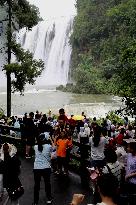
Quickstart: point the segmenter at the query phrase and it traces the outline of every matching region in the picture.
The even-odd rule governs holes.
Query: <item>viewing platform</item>
[[[79,176],[75,174],[70,172],[68,177],[61,176],[57,176],[53,173],[52,172],[51,179],[52,191],[53,201],[52,205],[69,205],[71,201],[72,197],[74,193],[81,193],[85,195],[85,199],[82,205],[85,205],[91,203],[91,194],[89,191],[82,187],[80,178]],[[25,190],[25,191],[24,195],[20,198],[20,202],[19,205],[31,205],[33,202],[33,191],[34,187],[33,168],[33,159],[29,160],[23,159],[21,159],[22,164],[21,169],[21,173],[20,178]],[[44,184],[42,179],[41,181],[40,198],[39,205],[45,205],[46,203],[46,198],[44,190]],[[5,200],[1,203],[0,204],[2,205],[6,205],[7,196],[5,196],[4,199]]]

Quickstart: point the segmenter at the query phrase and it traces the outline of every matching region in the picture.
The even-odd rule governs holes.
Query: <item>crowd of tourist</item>
[[[16,116],[9,119],[3,116],[0,123],[5,125],[12,126],[16,129],[8,134],[13,136],[17,136],[21,137],[21,141],[25,144],[25,158],[28,160],[34,156],[34,183],[35,181],[34,190],[34,205],[38,205],[41,177],[43,177],[45,185],[45,191],[47,199],[47,204],[51,204],[53,197],[51,191],[51,185],[50,181],[51,173],[53,172],[57,175],[62,175],[68,178],[70,155],[73,148],[73,138],[81,144],[90,146],[91,155],[89,163],[84,165],[88,171],[88,184],[90,184],[93,191],[95,204],[106,205],[115,205],[113,204],[123,205],[120,199],[119,195],[128,193],[130,195],[136,194],[136,134],[135,130],[136,128],[135,123],[130,123],[127,117],[124,118],[124,122],[123,124],[110,120],[108,116],[104,119],[101,124],[97,123],[95,116],[91,122],[85,115],[83,111],[81,115],[76,116],[72,115],[69,119],[65,114],[64,109],[60,109],[58,117],[53,117],[51,109],[47,115],[38,112],[26,114],[21,118]],[[19,178],[21,161],[17,158],[17,150],[15,146],[7,143],[1,144],[0,157],[0,198],[2,198],[4,187],[7,191],[9,196],[9,203],[14,205],[19,204],[19,198],[23,194],[24,190]],[[82,202],[85,196],[76,193],[73,197],[72,204],[76,205]],[[3,130],[1,130],[1,134],[3,134]]]

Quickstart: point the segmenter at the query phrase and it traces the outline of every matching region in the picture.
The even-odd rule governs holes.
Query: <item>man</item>
[[[29,119],[28,117],[25,123],[25,132],[26,138],[25,136],[26,140],[26,159],[30,159],[31,158],[30,153],[32,147],[35,143],[36,128],[34,122],[34,113],[33,112],[29,113]]]
[[[117,205],[117,201],[116,198],[118,198],[118,183],[117,179],[113,176],[110,175],[110,174],[106,174],[99,177],[97,184],[98,186],[98,190],[101,197],[101,201],[102,201],[101,203],[97,203],[97,205]],[[80,194],[74,194],[71,204],[72,205],[77,205],[81,204],[84,199],[84,195]]]

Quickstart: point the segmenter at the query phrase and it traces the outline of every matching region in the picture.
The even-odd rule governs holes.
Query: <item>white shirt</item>
[[[117,147],[116,152],[118,160],[122,167],[124,167],[126,165],[127,161],[127,153],[124,148],[125,147]]]
[[[87,135],[89,138],[90,134],[90,128],[88,127],[87,126],[84,130],[84,131]]]
[[[109,163],[107,164],[110,169],[112,174],[117,178],[120,183],[121,179],[121,170],[122,168],[119,162],[117,161],[114,163]],[[109,172],[108,168],[106,167],[108,166],[105,166],[102,171],[104,174],[108,174]]]
[[[105,146],[108,142],[106,138],[104,137],[100,137],[100,141],[98,146],[96,147],[94,146],[93,137],[90,137],[89,139],[89,143],[91,147],[91,156],[92,160],[103,160],[105,158],[104,153]]]
[[[42,152],[38,151],[38,145],[35,145],[34,148],[35,152],[35,156],[34,169],[42,169],[51,168],[51,160],[52,146],[48,144],[44,144],[43,146],[43,150]]]
[[[108,131],[111,130],[111,124],[112,124],[110,120],[108,118],[107,123],[107,129]]]

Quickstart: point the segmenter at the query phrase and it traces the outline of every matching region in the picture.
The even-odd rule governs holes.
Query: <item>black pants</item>
[[[123,187],[122,187],[120,200],[118,204],[120,205],[124,204],[122,205],[129,205],[127,204],[132,205],[136,205],[136,184],[132,184],[127,182],[125,183],[124,183]]]
[[[60,170],[61,172],[63,167],[64,169],[64,171],[67,172],[68,170],[67,160],[66,157],[57,157],[58,165],[59,172]]]
[[[51,182],[50,184],[51,169],[49,168],[45,169],[35,169],[34,172],[34,179],[35,183],[34,188],[34,203],[37,204],[38,204],[39,198],[40,185],[41,177],[45,178],[44,179],[45,187],[45,192],[48,199],[49,201],[52,197],[51,196]]]

